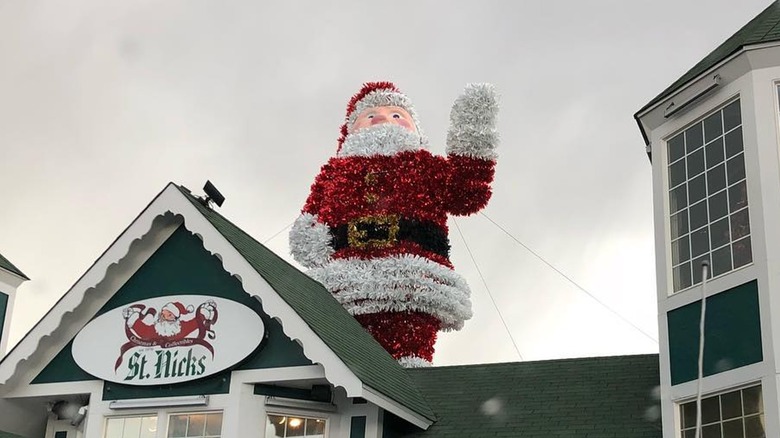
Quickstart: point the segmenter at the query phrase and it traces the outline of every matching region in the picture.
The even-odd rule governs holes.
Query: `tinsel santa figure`
[[[431,154],[411,101],[390,82],[367,83],[349,102],[336,153],[320,170],[303,209],[290,234],[290,248],[295,259],[309,269],[308,274],[326,287],[333,295],[375,338],[395,358],[406,367],[423,366],[431,364],[437,331],[459,330],[472,315],[469,289],[463,278],[455,272],[449,258],[447,215],[469,215],[481,210],[490,199],[498,139],[495,122],[498,107],[493,87],[487,84],[470,84],[452,106],[445,157]]]

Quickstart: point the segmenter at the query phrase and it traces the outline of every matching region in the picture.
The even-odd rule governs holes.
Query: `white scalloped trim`
[[[328,226],[318,221],[318,216],[303,212],[295,221],[289,234],[289,242],[291,254],[296,261],[307,268],[311,268],[323,265],[329,260],[334,251],[331,245],[332,237]]]
[[[388,257],[365,260],[353,258],[333,260],[322,267],[313,269],[308,272],[311,277],[323,284],[352,315],[366,314],[391,311],[420,311],[436,316],[442,323],[442,330],[460,330],[465,320],[470,319],[472,315],[469,287],[463,277],[451,269],[425,258],[413,255],[404,254]]]
[[[432,363],[422,358],[415,356],[405,356],[407,357],[402,357],[398,359],[398,363],[405,368],[424,368],[431,367]]]

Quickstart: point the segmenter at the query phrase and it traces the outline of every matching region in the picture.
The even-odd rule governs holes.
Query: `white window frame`
[[[744,418],[763,417],[763,425],[766,433],[766,410],[764,404],[764,389],[762,383],[759,381],[724,389],[704,395],[702,395],[702,400],[717,396],[719,397],[728,394],[756,387],[761,388],[761,404],[758,413],[753,413],[746,415],[743,410],[742,415],[729,418],[724,421],[721,414],[721,418],[716,422],[702,423],[702,428],[710,425],[721,424],[739,419],[743,419],[743,432],[744,430]],[[689,427],[683,429],[684,416],[683,405],[696,402],[696,398],[689,398],[675,402],[675,408],[677,416],[677,423],[675,428],[681,438],[686,438],[684,431],[688,431],[693,430]],[[742,407],[744,410],[744,401],[742,401]]]
[[[686,190],[686,204],[685,208],[672,212],[672,190],[683,183],[674,186],[670,186],[671,165],[681,162],[682,157],[670,163],[669,145],[670,141],[697,124],[702,124],[704,120],[736,102],[740,101],[740,124],[728,132],[738,129],[743,129],[742,138],[743,144],[742,151],[732,157],[742,154],[745,174],[744,178],[732,184],[726,183],[726,192],[744,182],[746,193],[748,181],[747,163],[745,157],[747,147],[744,143],[745,136],[744,129],[744,115],[742,109],[743,100],[740,95],[736,94],[724,100],[712,109],[703,113],[670,134],[662,138],[664,149],[663,153],[664,161],[662,165],[663,169],[665,206],[665,219],[668,230],[664,238],[668,258],[667,262],[669,283],[668,296],[675,295],[694,288],[701,283],[694,280],[696,276],[693,271],[695,267],[691,266],[691,284],[675,291],[675,282],[674,269],[687,263],[693,264],[695,260],[705,257],[710,260],[710,278],[718,278],[753,265],[755,251],[753,247],[755,238],[755,231],[752,226],[747,234],[737,239],[733,239],[730,232],[728,243],[712,249],[712,236],[708,235],[708,250],[702,254],[695,257],[692,255],[691,238],[696,230],[708,229],[712,224],[731,217],[732,214],[744,211],[751,217],[750,200],[746,200],[746,206],[732,212],[727,212],[726,216],[718,218],[715,222],[710,220],[708,210],[706,225],[690,230],[690,221],[688,192]],[[712,255],[716,251],[744,239],[749,240],[751,245],[750,256],[750,261],[736,268],[733,267],[733,249],[731,250],[732,268],[712,277]],[[672,243],[687,237],[689,244],[689,256],[687,260],[674,264],[674,253]],[[672,220],[673,215],[684,210],[688,211],[688,223],[685,232],[673,239],[674,227]],[[716,195],[720,194],[724,188],[713,194],[705,193],[704,198],[698,201],[694,205],[704,202]],[[704,172],[696,175],[696,177],[707,173],[721,164],[720,162],[709,169],[705,160]],[[693,179],[689,177],[686,168],[685,185]],[[730,158],[724,157],[722,164],[726,165]],[[704,138],[702,148],[710,144]],[[724,139],[727,133],[723,131],[719,137]],[[685,150],[683,157],[690,155]]]
[[[157,419],[157,426],[155,438],[167,438],[171,415],[178,415],[205,414],[214,413],[223,413],[223,421],[221,429],[220,436],[225,437],[222,433],[224,430],[224,420],[225,410],[220,408],[212,408],[210,409],[197,410],[185,409],[161,409],[154,411],[137,411],[124,413],[119,413],[103,416],[103,423],[100,438],[106,438],[108,421],[111,419],[125,418],[146,417],[155,416]]]

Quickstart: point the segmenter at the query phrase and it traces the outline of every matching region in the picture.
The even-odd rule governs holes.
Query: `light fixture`
[[[125,409],[155,408],[164,407],[193,406],[207,406],[210,398],[206,395],[197,395],[195,396],[169,397],[165,398],[134,399],[122,400],[114,400],[109,403],[109,408],[118,410]]]
[[[210,208],[210,203],[213,202],[219,207],[221,207],[225,200],[225,198],[213,184],[208,180],[204,186],[203,189],[206,195],[206,198],[198,198],[202,205],[207,206],[205,207]]]
[[[673,101],[668,105],[664,112],[664,118],[668,118],[685,108],[692,103],[708,93],[715,88],[720,85],[721,79],[720,74],[716,74],[701,85],[698,91],[694,91],[692,96],[685,98],[681,97],[679,102]]]
[[[300,418],[292,417],[294,418],[290,418],[288,425],[292,428],[296,428],[300,426],[302,424],[302,420]]]

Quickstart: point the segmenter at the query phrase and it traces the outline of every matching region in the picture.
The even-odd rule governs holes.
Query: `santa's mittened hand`
[[[317,215],[306,213],[302,213],[295,221],[289,236],[290,249],[293,257],[296,261],[305,267],[310,268],[318,267],[329,261],[335,249],[331,246],[332,236],[329,227],[325,224],[319,222]]]
[[[447,137],[447,154],[463,155],[483,159],[493,160],[497,157],[494,151],[498,143],[498,135],[496,129],[496,121],[498,110],[498,96],[492,84],[468,84],[463,93],[456,99],[450,114],[450,126]]]
[[[124,319],[128,319],[131,315],[136,314],[139,312],[138,309],[137,309],[133,307],[128,307],[124,309],[123,310],[122,314],[124,318]]]

